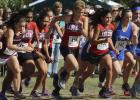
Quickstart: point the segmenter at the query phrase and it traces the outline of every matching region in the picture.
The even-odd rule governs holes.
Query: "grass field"
[[[58,100],[101,100],[101,98],[99,98],[98,93],[100,89],[100,87],[99,89],[97,85],[98,83],[98,75],[96,75],[96,76],[92,78],[90,76],[85,82],[85,89],[84,93],[81,93],[80,96],[75,97],[70,95],[72,94],[69,91],[70,88],[72,84],[74,78],[72,77],[70,77],[70,79],[66,85],[66,89],[62,90],[60,93],[62,96],[62,98]],[[122,81],[122,77],[119,77],[116,81],[113,86],[113,88],[116,93],[116,95],[112,97],[112,99],[119,100],[123,100],[123,99],[127,100],[129,100],[127,99],[132,100],[131,97],[127,97],[123,96],[123,91],[121,89]],[[23,94],[27,96],[28,97],[24,100],[56,100],[55,98],[51,97],[43,97],[35,99],[33,99],[30,97],[30,93],[35,83],[35,77],[33,77],[31,81],[31,85],[30,83],[29,87],[25,87],[23,84]],[[47,87],[49,92],[51,93],[53,89],[52,82],[52,78],[48,78],[48,80]],[[129,82],[131,86],[134,81],[134,77],[130,77]],[[13,100],[13,96],[9,94],[7,94],[8,100]],[[3,80],[3,77],[0,77],[0,82],[1,84],[2,82]],[[140,96],[139,95],[137,100],[140,100]],[[0,83],[0,87],[1,87],[1,85]],[[41,91],[41,88],[40,89]]]
[[[71,92],[70,94],[69,89],[73,81],[73,77],[71,77],[66,86],[66,89],[62,90],[61,92],[63,99],[64,100],[94,100],[101,99],[98,96],[99,88],[97,87],[98,81],[98,77],[88,78],[85,83],[85,89],[84,94],[83,92],[80,96],[76,97],[71,96]],[[131,97],[127,97],[123,96],[123,93],[121,89],[122,79],[123,78],[118,78],[113,86],[113,88],[116,93],[115,97],[114,95],[112,99],[119,100],[126,99],[126,100],[130,99],[131,100]],[[35,78],[32,78],[31,83],[28,88],[23,85],[23,95],[24,93],[27,97],[26,100],[31,100],[33,99],[29,96],[31,91],[33,87],[35,82]],[[53,89],[52,82],[52,78],[48,78],[48,82],[47,87],[49,92],[51,93]],[[50,97],[40,97],[44,100],[54,100],[54,98]],[[7,100],[13,100],[12,95],[7,94],[7,95],[9,99]],[[133,80],[132,76],[130,79],[130,83],[132,84]],[[3,78],[0,78],[0,83],[2,83]],[[38,100],[42,100],[40,99],[35,99]],[[138,99],[139,100],[140,100],[140,98]]]

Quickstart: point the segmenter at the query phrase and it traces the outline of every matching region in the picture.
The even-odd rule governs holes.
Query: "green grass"
[[[98,100],[96,99],[102,100],[98,97],[98,93],[100,89],[100,88],[97,87],[98,81],[98,76],[96,76],[92,78],[90,76],[85,82],[85,89],[84,93],[81,93],[81,95],[77,97],[75,97],[71,96],[71,92],[70,94],[69,90],[72,84],[74,78],[72,77],[71,76],[67,84],[66,85],[66,89],[64,89],[60,92],[61,96],[62,94],[63,100]],[[113,86],[113,88],[116,93],[116,95],[112,97],[112,99],[119,100],[120,100],[124,99],[129,100],[127,99],[132,100],[131,97],[127,97],[123,96],[123,91],[121,89],[122,81],[122,77],[118,77]],[[27,96],[26,100],[32,100],[30,96],[29,97],[31,90],[32,90],[35,83],[35,79],[37,78],[33,77],[31,81],[31,83],[28,88],[23,85],[23,94]],[[53,89],[52,82],[52,78],[48,78],[47,87],[48,91],[51,93]],[[54,100],[54,98],[50,97],[40,97],[43,99],[35,99],[38,100]],[[130,77],[129,82],[131,86],[134,81],[134,77]],[[13,100],[13,96],[8,94],[7,93],[8,99],[9,100]],[[3,77],[0,77],[0,82],[1,84],[3,80]],[[136,100],[140,100],[140,97],[139,95],[139,99]],[[59,65],[62,66],[62,63]],[[0,83],[0,88],[1,86],[1,85]],[[41,88],[40,89],[41,91]]]
[[[62,96],[62,97],[66,98],[63,100],[76,100],[74,99],[83,100],[92,100],[101,99],[98,97],[98,93],[100,89],[100,88],[97,87],[98,81],[98,77],[90,78],[87,79],[85,83],[85,89],[84,93],[81,93],[81,95],[77,97],[72,97],[70,92],[69,91],[70,86],[71,86],[73,81],[73,77],[72,76],[66,85],[66,89],[65,89],[60,92]],[[132,98],[123,96],[123,91],[121,89],[122,82],[122,78],[118,78],[113,86],[113,88],[116,93],[115,97],[114,95],[113,98],[114,99],[125,99],[127,100]],[[31,97],[29,97],[31,91],[33,87],[35,82],[35,78],[32,78],[31,83],[28,88],[23,85],[23,95],[24,93],[27,97],[27,99],[25,100],[32,100]],[[52,78],[48,78],[48,80],[47,87],[50,93],[51,93],[53,89],[52,82]],[[41,97],[46,100],[50,99],[52,100],[55,98],[49,97]],[[132,84],[134,80],[135,79],[131,77],[129,80],[129,83]],[[12,95],[7,94],[7,95],[9,99],[10,100],[12,100]],[[2,83],[3,78],[0,78],[0,82]],[[40,89],[41,91],[41,88]]]

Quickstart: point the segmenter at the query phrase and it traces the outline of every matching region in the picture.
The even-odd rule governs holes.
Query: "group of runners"
[[[52,10],[48,9],[42,12],[38,18],[37,23],[33,20],[33,11],[29,9],[25,9],[21,10],[17,13],[13,13],[9,21],[4,24],[8,27],[5,32],[0,32],[0,60],[7,65],[7,73],[3,81],[2,86],[2,90],[0,94],[0,100],[7,100],[5,94],[8,87],[12,86],[14,90],[14,99],[23,99],[27,98],[22,94],[22,88],[21,81],[32,76],[35,71],[37,67],[38,71],[36,82],[32,90],[30,95],[33,97],[38,97],[40,96],[38,92],[40,86],[42,86],[42,91],[41,96],[49,96],[49,94],[46,87],[47,83],[46,81],[48,69],[47,68],[48,64],[52,62],[51,55],[52,40],[57,39],[61,39],[60,50],[61,53],[64,58],[64,65],[60,68],[59,72],[53,75],[53,83],[54,89],[52,92],[52,96],[60,96],[60,90],[63,89],[70,76],[70,72],[74,70],[76,72],[74,81],[70,89],[72,96],[78,96],[80,92],[84,92],[84,83],[89,76],[94,72],[96,67],[99,66],[100,68],[99,78],[101,89],[99,92],[99,96],[103,98],[109,98],[116,93],[113,90],[113,84],[116,79],[118,75],[122,75],[123,80],[122,87],[125,96],[130,96],[135,97],[138,92],[140,83],[140,72],[136,77],[135,81],[131,89],[129,85],[129,77],[134,67],[139,60],[140,52],[139,32],[140,20],[140,6],[134,6],[133,8],[125,9],[119,11],[118,7],[113,7],[110,9],[101,8],[97,9],[93,15],[89,16],[85,14],[85,3],[81,0],[76,0],[73,6],[72,10],[70,10],[65,14],[60,16],[52,17]],[[63,8],[61,2],[58,1],[54,4],[58,6],[58,11]],[[62,20],[65,24],[64,27],[60,27],[60,23]],[[57,38],[53,34],[54,30],[58,32]]]

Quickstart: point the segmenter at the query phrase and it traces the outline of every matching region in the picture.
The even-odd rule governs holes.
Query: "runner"
[[[82,22],[80,19],[81,15],[84,11],[85,5],[86,4],[82,1],[79,0],[75,2],[73,8],[73,14],[71,15],[67,15],[58,17],[52,22],[54,23],[59,20],[61,20],[65,21],[66,25],[65,26],[65,30],[64,35],[63,35],[61,44],[60,49],[61,53],[63,56],[65,61],[64,63],[64,67],[61,68],[59,72],[59,74],[54,76],[54,85],[55,89],[54,89],[52,94],[55,96],[59,96],[59,92],[61,88],[65,88],[65,82],[68,80],[69,74],[74,68],[77,72],[79,68],[78,60],[77,62],[77,60],[79,48],[79,36],[83,35],[86,36],[87,36],[88,26],[88,18],[85,17]]]
[[[130,90],[132,98],[136,98],[137,94],[138,92],[139,94],[139,90],[140,78],[140,69],[139,67],[139,71],[132,86],[131,91]],[[135,6],[137,7],[132,8],[133,14],[133,20],[132,20],[138,27],[139,28],[140,28],[140,6]],[[140,64],[140,58],[139,60],[140,52],[140,48],[139,50],[140,46],[140,30],[139,30],[138,37],[138,41],[139,41],[137,46],[135,54],[136,58],[138,64]],[[137,64],[136,66],[138,66]]]
[[[116,29],[114,35],[117,37],[114,37],[114,40],[116,40],[116,44],[115,45],[118,50],[125,50],[125,54],[124,63],[122,69],[123,67],[123,83],[122,88],[124,91],[124,95],[126,96],[130,95],[129,92],[130,88],[128,83],[128,79],[132,68],[134,67],[136,62],[133,55],[134,50],[132,49],[134,49],[134,45],[136,45],[138,41],[137,40],[137,36],[138,30],[136,25],[132,22],[131,23],[132,17],[132,11],[129,9],[124,9],[122,12],[121,20],[120,21],[117,28]]]
[[[97,19],[94,24],[96,27],[94,29],[93,37],[91,43],[91,47],[90,47],[86,58],[88,58],[85,60],[89,61],[90,64],[98,64],[98,62],[101,66],[105,66],[107,73],[106,79],[106,83],[104,87],[102,87],[101,91],[100,89],[99,95],[104,98],[107,98],[111,96],[111,95],[109,91],[110,87],[111,89],[112,73],[112,59],[110,55],[108,54],[109,50],[109,45],[111,46],[110,48],[112,48],[116,53],[117,51],[114,47],[111,39],[113,31],[114,31],[114,26],[115,25],[111,24],[112,20],[111,12],[108,10],[103,9],[99,12],[100,14],[98,18],[95,19]]]
[[[50,55],[51,55],[49,51],[48,52],[48,47],[50,46],[47,45],[47,41],[48,42],[46,37],[48,33],[50,26],[50,20],[48,15],[40,15],[38,27],[40,32],[40,43],[41,43],[43,44],[39,46],[41,46],[40,50],[41,48],[41,53],[45,56],[46,60],[45,58],[47,65],[47,66],[43,66],[47,68],[44,69],[46,70],[46,74],[42,82],[42,87],[43,85],[42,92],[42,96],[49,96],[50,95],[47,90],[46,87],[46,81],[47,77],[48,65],[50,63],[51,61]],[[50,44],[50,42],[48,43],[49,44]]]
[[[12,80],[13,81],[14,89],[14,99],[23,99],[26,97],[24,96],[20,93],[19,92],[21,80],[21,70],[17,57],[17,51],[23,51],[32,52],[33,50],[34,49],[28,46],[26,47],[18,47],[17,45],[21,42],[23,34],[23,30],[21,29],[23,29],[21,25],[24,24],[24,28],[25,26],[25,19],[19,14],[15,14],[9,21],[7,25],[8,25],[8,27],[7,32],[3,35],[2,40],[3,45],[0,55],[1,53],[1,58],[5,60],[5,64],[6,63],[8,67],[7,72],[7,74],[3,82],[1,95],[0,95],[1,97],[0,98],[4,98],[2,99],[7,100],[6,95],[5,97],[5,92],[8,86],[11,85]],[[7,39],[7,44],[5,40]]]

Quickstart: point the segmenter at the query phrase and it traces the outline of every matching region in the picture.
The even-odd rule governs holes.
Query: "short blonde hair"
[[[74,10],[76,8],[80,8],[84,9],[85,7],[85,2],[81,0],[76,0],[76,1],[73,5]]]

